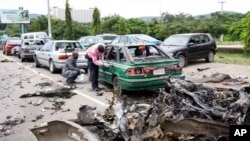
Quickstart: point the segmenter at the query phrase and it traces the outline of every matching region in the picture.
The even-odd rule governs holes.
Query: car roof
[[[196,35],[207,35],[211,33],[182,33],[180,34],[172,34],[175,35],[185,35],[189,36]]]
[[[78,42],[80,41],[74,40],[53,40],[53,42]]]
[[[119,46],[119,47],[130,47],[130,46],[147,46],[147,45],[153,45],[153,46],[156,46],[154,43],[134,43],[134,44],[111,44],[110,46]],[[109,46],[109,45],[108,46]]]

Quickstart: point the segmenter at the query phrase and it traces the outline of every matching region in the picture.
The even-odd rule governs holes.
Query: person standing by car
[[[78,68],[76,63],[78,58],[78,53],[79,52],[75,51],[71,54],[73,55],[67,59],[65,64],[62,70],[62,76],[68,79],[66,79],[66,84],[68,85],[72,85],[75,81],[75,80],[77,77],[79,75],[84,71]]]
[[[88,60],[88,64],[90,71],[90,80],[92,84],[92,90],[97,91],[99,91],[103,89],[98,86],[99,67],[105,65],[104,61],[103,63],[104,56],[105,44],[101,43],[98,43],[88,48],[87,52],[86,57]]]

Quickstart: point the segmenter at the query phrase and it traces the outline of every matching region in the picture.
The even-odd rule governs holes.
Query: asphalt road
[[[76,85],[77,87],[74,91],[77,95],[72,96],[71,98],[65,99],[57,97],[36,97],[20,98],[21,95],[29,93],[35,93],[38,89],[37,84],[42,83],[49,82],[55,87],[59,87],[63,86],[65,82],[65,78],[62,77],[60,73],[55,74],[51,74],[47,68],[35,68],[34,62],[30,61],[22,63],[20,61],[16,56],[7,56],[2,54],[2,51],[0,51],[0,94],[0,114],[1,112],[0,121],[0,140],[3,141],[21,140],[22,141],[34,141],[36,140],[35,136],[31,133],[30,129],[33,127],[52,120],[61,119],[76,119],[78,110],[81,105],[88,105],[97,107],[97,110],[100,112],[104,111],[108,105],[108,103],[114,93],[107,91],[101,96],[97,96],[95,92],[90,91],[90,82],[87,81],[87,77],[85,74],[85,81]],[[62,106],[60,110],[56,110],[53,106],[53,100],[65,102]],[[8,125],[5,124],[11,120],[13,125]],[[105,85],[106,88],[109,85]],[[16,125],[13,124],[19,123]],[[8,62],[1,62],[6,61]]]
[[[27,141],[36,141],[35,137],[30,130],[33,127],[53,120],[62,119],[67,120],[72,119],[76,119],[78,110],[81,105],[88,105],[97,107],[97,111],[101,113],[107,108],[109,101],[113,97],[112,89],[107,89],[111,86],[100,82],[100,86],[106,87],[106,92],[101,96],[97,96],[95,92],[90,91],[90,82],[87,81],[87,77],[85,74],[85,79],[83,83],[76,84],[77,88],[73,91],[77,94],[67,99],[56,97],[36,97],[20,98],[21,95],[29,93],[35,93],[38,89],[37,84],[42,83],[49,82],[55,87],[62,87],[65,82],[65,78],[62,77],[60,73],[55,74],[51,74],[47,68],[35,68],[34,62],[30,61],[21,63],[19,59],[15,56],[7,56],[2,54],[0,50],[0,114],[1,112],[0,121],[0,141],[12,141],[16,140]],[[204,59],[200,61],[189,63],[189,65],[183,69],[183,74],[186,76],[186,80],[193,80],[207,76],[217,72],[226,73],[233,77],[244,77],[250,83],[250,66],[245,66],[222,63],[205,63]],[[131,93],[131,95],[134,95],[134,99],[142,101],[149,97],[141,97],[149,94],[142,91]],[[55,109],[53,101],[61,102],[65,102],[58,111]],[[197,71],[198,68],[209,68],[203,71]],[[211,84],[216,86],[219,84]],[[7,121],[10,125],[6,125]]]

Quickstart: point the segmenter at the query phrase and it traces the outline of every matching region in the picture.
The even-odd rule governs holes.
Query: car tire
[[[25,58],[22,57],[22,55],[20,55],[20,61],[23,62],[24,62]]]
[[[35,62],[35,67],[38,68],[41,66],[37,58],[37,56],[34,56],[33,58]]]
[[[85,68],[84,70],[87,75],[88,73],[88,68]]]
[[[113,82],[113,86],[114,94],[117,95],[122,96],[123,94],[123,90],[121,88],[118,77],[114,77]]]
[[[187,61],[184,55],[180,55],[176,58],[179,60],[179,66],[181,67],[185,67],[187,65]]]
[[[56,70],[53,60],[50,60],[49,65],[49,69],[51,73],[55,73],[56,71]]]
[[[20,60],[22,62],[24,62],[24,58],[21,57]]]
[[[214,60],[214,52],[213,51],[209,51],[208,56],[205,58],[206,62],[213,62]]]

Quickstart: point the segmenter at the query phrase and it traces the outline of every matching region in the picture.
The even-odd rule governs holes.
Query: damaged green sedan
[[[110,67],[105,66],[101,66],[99,70],[99,78],[104,81],[109,82],[107,83],[113,84],[114,92],[118,94],[122,94],[124,90],[142,90],[163,88],[167,86],[165,80],[171,77],[182,79],[186,78],[182,74],[182,69],[179,65],[178,59],[173,58],[167,54],[157,46],[152,44],[125,45],[118,44],[120,45],[108,45],[105,50],[104,56],[104,60],[110,64]]]

